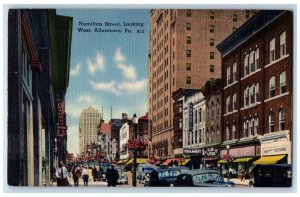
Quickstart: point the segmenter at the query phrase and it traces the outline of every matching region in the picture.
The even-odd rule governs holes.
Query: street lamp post
[[[136,187],[136,162],[137,152],[136,148],[133,152],[133,167],[132,182],[133,187]],[[138,119],[135,113],[133,116],[132,122],[134,126],[134,139],[137,139],[137,135],[138,123]]]
[[[227,182],[229,182],[229,153],[230,145],[226,145],[227,153]]]

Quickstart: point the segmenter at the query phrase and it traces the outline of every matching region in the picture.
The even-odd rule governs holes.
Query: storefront
[[[216,144],[209,147],[203,148],[203,156],[202,160],[203,164],[204,165],[206,169],[218,169],[219,152],[220,152],[219,144]]]
[[[203,149],[201,148],[183,148],[183,153],[184,157],[190,159],[188,163],[184,166],[186,166],[192,169],[199,169],[197,168],[203,169],[204,167],[202,159],[203,157]]]
[[[250,168],[253,164],[253,160],[254,162],[260,154],[260,146],[258,145],[245,145],[243,146],[230,146],[228,151],[226,148],[221,150],[221,152],[220,157],[223,158],[217,162],[222,166],[220,166],[222,174],[227,174],[227,160],[224,159],[229,151],[229,154],[232,159],[230,160],[229,165],[229,174],[233,177],[238,177],[239,171],[244,170],[248,173]]]
[[[261,147],[261,158],[255,161],[254,164],[291,164],[291,144],[289,132],[288,130],[284,131],[283,131],[265,134],[264,136],[260,137]]]

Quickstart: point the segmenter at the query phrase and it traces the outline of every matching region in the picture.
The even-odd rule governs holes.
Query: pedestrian
[[[68,177],[67,179],[68,173],[67,169],[64,165],[64,162],[62,161],[60,161],[56,170],[56,171],[55,175],[56,173],[57,182],[57,186],[69,186]]]
[[[245,182],[246,173],[244,169],[242,168],[240,171],[241,182],[243,182],[243,179]]]
[[[84,186],[88,186],[88,181],[89,179],[87,167],[84,166],[82,170],[82,177],[84,184]]]
[[[95,166],[94,167],[92,171],[92,174],[94,182],[96,182],[97,176],[97,170]]]
[[[110,186],[115,187],[117,184],[117,180],[118,182],[119,176],[118,171],[114,168],[114,164],[111,164],[110,168],[108,169],[107,170],[107,179],[108,187]]]
[[[74,186],[79,186],[79,179],[81,175],[80,169],[76,164],[73,166],[72,173],[74,184]]]

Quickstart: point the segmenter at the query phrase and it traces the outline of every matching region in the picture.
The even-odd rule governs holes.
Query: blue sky
[[[113,118],[120,118],[122,112],[127,112],[131,117],[135,112],[139,117],[147,112],[147,59],[150,19],[150,10],[108,9],[58,9],[57,14],[73,17],[73,26],[69,85],[66,95],[66,105],[68,132],[68,152],[79,153],[79,130],[79,118],[81,110],[90,106],[97,108],[100,112],[103,105],[104,113],[104,120],[107,122],[110,118],[110,106],[113,105]],[[102,26],[101,29],[120,29],[124,33],[111,33],[103,32],[99,33],[95,32],[86,33],[78,32],[77,28],[80,28],[79,21],[87,23],[94,22],[112,22],[112,23],[135,22],[143,23],[143,27],[126,27],[132,30],[131,34],[124,32],[125,27],[108,27]],[[136,30],[144,30],[144,33],[137,33]],[[96,27],[91,27],[92,32]]]

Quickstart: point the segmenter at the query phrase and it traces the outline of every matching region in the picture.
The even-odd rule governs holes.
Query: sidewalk
[[[239,178],[233,178],[229,180],[233,182],[237,185],[249,186],[249,183],[250,179],[248,179],[241,181],[241,179]],[[226,179],[225,179],[226,181],[228,180]]]

